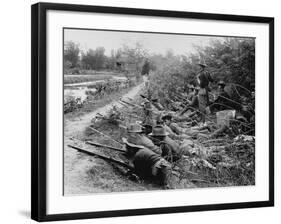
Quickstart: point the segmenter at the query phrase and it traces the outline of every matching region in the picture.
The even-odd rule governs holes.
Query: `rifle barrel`
[[[67,146],[77,150],[78,151],[92,156],[96,156],[105,160],[116,163],[117,164],[127,168],[131,170],[135,169],[130,165],[122,161],[117,160],[110,157],[93,152],[80,148],[76,146],[70,145]]]
[[[86,145],[87,144],[99,147],[103,147],[115,150],[116,151],[122,152],[126,152],[127,151],[120,149],[122,148],[117,148],[112,146],[100,144],[100,143],[90,141],[86,141]]]
[[[133,107],[135,107],[142,108],[142,107],[136,104],[131,103],[124,100],[120,99],[120,101]]]
[[[106,137],[116,143],[122,146],[124,145],[119,142],[115,140],[111,137],[105,134],[90,126],[89,129],[98,133],[101,135],[105,136]]]

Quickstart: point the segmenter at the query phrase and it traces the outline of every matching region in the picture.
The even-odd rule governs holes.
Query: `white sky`
[[[195,52],[194,45],[205,46],[209,44],[210,40],[219,39],[223,39],[220,37],[202,36],[186,35],[145,33],[129,32],[107,31],[89,30],[65,29],[64,37],[66,41],[72,41],[80,45],[80,49],[86,51],[90,48],[94,49],[98,47],[105,47],[105,54],[109,56],[112,49],[116,50],[121,47],[125,44],[129,46],[135,46],[136,41],[137,42],[141,43],[144,49],[148,50],[149,53],[158,53],[165,54],[168,50],[172,49],[175,54],[187,54],[193,52]]]

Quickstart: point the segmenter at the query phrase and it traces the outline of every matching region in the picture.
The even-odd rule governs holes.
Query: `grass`
[[[255,173],[254,142],[250,145],[242,142],[225,147],[223,150],[219,150],[215,147],[215,143],[206,146],[209,152],[214,150],[214,155],[218,154],[222,156],[224,162],[227,158],[228,163],[240,161],[237,166],[227,167],[218,166],[215,161],[208,157],[209,162],[216,166],[217,170],[211,170],[201,165],[201,163],[195,164],[191,163],[192,159],[177,161],[177,165],[182,171],[180,177],[173,177],[173,188],[178,189],[195,188],[218,187],[253,185],[255,184]],[[81,160],[85,160],[85,167],[81,168],[81,173],[77,174],[81,180],[79,183],[79,189],[83,187],[79,192],[83,194],[88,193],[111,192],[132,191],[155,190],[162,190],[160,186],[156,185],[149,181],[143,181],[139,182],[130,180],[128,176],[117,166],[98,158],[82,155],[77,159],[81,165]],[[82,115],[105,105],[112,101],[117,100],[122,95],[130,89],[108,95],[104,98],[89,104],[79,110],[65,115],[66,119],[76,118]],[[101,132],[111,137],[115,140],[121,142],[122,137],[126,137],[126,133],[123,129],[104,120],[99,122],[88,124]],[[78,138],[83,141],[90,140],[98,142],[107,145],[118,147],[120,146],[107,138],[90,130],[90,128],[86,128],[82,134]],[[123,107],[118,110],[127,114],[134,114],[142,117],[142,112],[137,108]],[[120,153],[104,148],[97,148],[94,150],[100,150],[101,153],[119,159]],[[124,118],[124,125],[140,120],[126,115]],[[139,105],[141,101],[140,97],[136,97],[133,102]],[[76,189],[67,191],[70,195],[77,193]],[[70,184],[66,189],[73,189]],[[183,171],[193,171],[193,174],[188,172]],[[74,180],[72,184],[77,184]],[[83,175],[83,180],[80,176]]]
[[[87,101],[87,102],[83,107],[78,110],[65,114],[65,119],[69,119],[71,120],[84,115],[84,114],[89,113],[110,103],[114,101],[118,101],[121,96],[122,96],[131,90],[132,86],[131,88],[123,89],[118,92],[112,92],[114,93],[104,95],[102,98],[98,99],[94,99]]]
[[[97,81],[105,80],[110,79],[114,76],[106,74],[100,74],[98,75],[64,75],[64,84],[70,84],[86,82]]]
[[[64,84],[69,84],[85,82],[97,81],[110,79],[111,78],[115,76],[121,77],[119,76],[124,76],[124,74],[116,71],[99,71],[87,70],[83,70],[82,69],[81,74],[65,74],[64,77]]]
[[[176,178],[173,183],[175,189],[190,188],[222,187],[233,186],[240,186],[253,185],[255,184],[254,149],[254,143],[238,142],[225,147],[224,149],[217,152],[213,152],[210,154],[214,156],[218,154],[222,156],[222,161],[228,161],[225,163],[234,164],[238,164],[230,167],[223,167],[211,161],[212,157],[208,156],[207,161],[211,162],[217,169],[213,170],[200,165],[202,163],[191,164],[192,158],[191,156],[188,160],[180,160],[175,164],[182,170],[181,174],[185,174],[180,178]],[[95,128],[116,140],[120,142],[122,137],[126,137],[126,134],[119,127],[110,124],[105,121],[101,121],[100,123],[95,123]],[[98,142],[102,142],[103,144],[112,145],[112,141],[105,139],[101,136],[97,135],[89,130],[85,134],[86,136],[91,138]],[[136,114],[141,115],[137,109],[123,107],[118,110],[122,113],[123,111],[129,114]],[[161,189],[159,186],[153,186],[148,183],[147,183],[142,186],[148,190],[151,190],[156,188]],[[124,123],[133,122],[139,119],[125,117]],[[217,148],[214,147],[215,143],[213,143],[213,148],[206,145],[206,151],[210,152]],[[139,190],[139,189],[132,185],[130,191]],[[196,175],[184,172],[186,170],[193,171]],[[121,183],[120,188],[122,189],[125,183]],[[113,190],[120,191],[120,189],[110,189]],[[226,140],[223,145],[226,145]]]

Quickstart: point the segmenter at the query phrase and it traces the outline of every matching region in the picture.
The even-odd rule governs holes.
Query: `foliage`
[[[103,68],[104,68],[106,59],[105,53],[105,49],[103,47],[99,47],[94,50],[93,49],[89,49],[86,53],[85,55],[83,52],[81,61],[84,68],[89,69],[99,70]]]
[[[144,75],[149,74],[150,68],[150,64],[148,60],[147,59],[144,63],[143,67],[142,68],[141,74]]]
[[[175,55],[171,52],[167,52],[165,56],[161,55],[152,55],[149,59],[155,72],[151,78],[150,90],[156,95],[163,98],[168,95],[172,100],[175,95],[180,95],[185,94],[188,84],[198,85],[197,84],[196,76],[200,70],[198,63],[203,61],[207,65],[206,69],[210,72],[216,83],[220,80],[224,80],[229,87],[231,83],[239,84],[243,87],[239,88],[234,88],[241,94],[249,94],[249,90],[248,92],[243,91],[244,88],[254,91],[255,77],[255,43],[254,39],[238,38],[224,38],[211,42],[209,46],[201,47],[196,47],[198,53],[193,53],[181,56]],[[233,94],[235,91],[230,88]]]
[[[203,57],[205,62],[208,66],[209,71],[213,74],[213,77],[217,80],[223,80],[229,83],[234,83],[241,84],[245,87],[253,90],[253,85],[251,85],[255,83],[255,43],[254,39],[236,38],[226,38],[222,41],[216,40],[211,43],[211,45],[204,48],[198,48],[199,54]]]
[[[80,49],[79,50],[79,45],[74,43],[75,42],[69,41],[67,42],[66,43],[64,49],[64,62],[65,68],[73,68],[77,66],[78,65]]]
[[[64,78],[64,84],[72,84],[76,83],[91,82],[99,81],[104,80],[111,79],[113,76],[111,74],[103,73],[102,74],[98,74],[80,75],[65,75]]]

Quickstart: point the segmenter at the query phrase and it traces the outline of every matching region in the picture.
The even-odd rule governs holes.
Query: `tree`
[[[136,73],[140,73],[142,68],[143,62],[144,60],[147,56],[148,55],[146,50],[144,49],[143,48],[142,44],[138,42],[136,42],[134,47],[129,47],[129,46],[124,44],[122,49],[121,50],[121,54],[126,63],[134,66],[135,70]]]
[[[100,70],[100,69],[104,68],[106,60],[106,56],[104,55],[105,51],[106,50],[102,47],[99,47],[94,50],[93,49],[89,49],[86,53],[87,54],[82,54],[82,62],[85,68],[88,69]]]
[[[107,56],[106,59],[105,65],[106,69],[114,70],[116,67],[116,63],[117,59],[116,55],[117,55],[113,49],[111,50],[111,54],[108,58]]]
[[[203,55],[208,68],[213,75],[216,80],[223,80],[229,83],[233,83],[240,84],[249,89],[253,87],[251,87],[255,82],[255,43],[254,39],[238,38],[225,38],[225,39],[212,42],[210,46],[203,48],[197,50]]]
[[[197,84],[196,76],[199,71],[198,63],[202,60],[207,64],[206,68],[211,74],[216,81],[223,80],[227,83],[227,87],[235,86],[239,87],[240,84],[243,88],[238,88],[239,95],[235,89],[237,96],[249,94],[249,91],[245,91],[246,88],[254,92],[255,84],[255,40],[250,38],[222,38],[212,42],[208,46],[196,48],[197,52],[182,56],[174,55],[172,51],[167,51],[166,55],[153,55],[149,57],[149,61],[154,67],[155,72],[151,78],[151,91],[163,99],[168,96],[172,99],[174,95],[179,95],[185,92],[189,83],[195,85]],[[236,100],[234,91],[231,99]]]
[[[144,64],[143,65],[141,73],[142,75],[146,75],[147,74],[148,76],[150,69],[150,64],[148,60],[145,60]]]
[[[79,57],[80,52],[79,45],[74,43],[75,42],[70,41],[66,42],[66,43],[64,47],[64,60],[65,66],[70,68],[74,68],[78,65]]]

